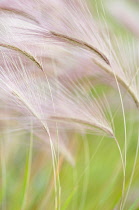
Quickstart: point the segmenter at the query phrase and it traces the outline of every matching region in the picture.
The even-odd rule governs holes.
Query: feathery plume
[[[53,1],[41,1],[39,5],[39,9],[33,13],[34,9],[38,6],[35,1],[31,0],[27,9],[24,2],[21,1],[15,4],[8,5],[6,0],[0,6],[3,10],[3,15],[8,17],[8,15],[4,9],[11,10],[13,14],[13,12],[17,10],[18,11],[12,19],[14,20],[9,21],[4,21],[5,26],[10,33],[3,37],[3,43],[8,45],[10,44],[19,48],[35,57],[40,64],[42,60],[40,55],[37,59],[37,50],[34,56],[34,50],[33,50],[35,46],[43,51],[44,46],[49,49],[49,45],[54,46],[56,49],[63,44],[63,48],[71,45],[80,49],[80,52],[86,51],[91,60],[99,67],[103,76],[103,72],[107,73],[111,77],[116,78],[118,82],[124,87],[131,96],[135,102],[138,108],[139,104],[139,97],[136,91],[138,89],[138,85],[136,82],[136,90],[132,83],[126,74],[124,70],[124,66],[119,62],[119,57],[121,57],[121,54],[117,57],[115,50],[111,41],[110,40],[106,40],[108,37],[101,33],[96,24],[85,2],[86,1],[71,1],[67,3],[63,0]],[[19,7],[21,11],[25,12],[29,15],[34,15],[34,19],[38,21],[28,23],[26,18],[19,16]],[[3,19],[1,16],[1,23],[3,26]],[[21,44],[25,40],[26,40],[26,44]],[[21,41],[21,33],[22,35],[22,42]],[[31,42],[32,42],[34,46],[33,48]],[[47,59],[47,52],[46,57]]]

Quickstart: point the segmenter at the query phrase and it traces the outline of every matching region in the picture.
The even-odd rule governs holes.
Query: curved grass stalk
[[[85,173],[83,184],[82,197],[80,204],[78,208],[80,209],[78,210],[83,210],[85,207],[85,203],[87,196],[87,191],[89,184],[89,174]],[[84,146],[84,150],[85,162],[85,167],[89,162],[89,158],[90,156],[89,151],[89,147],[88,142],[86,138],[86,136],[83,136],[82,138]]]
[[[127,162],[126,158],[127,159],[126,155],[127,149],[127,132],[126,123],[125,112],[124,107],[123,100],[120,88],[119,83],[115,74],[115,73],[114,71],[114,75],[116,82],[120,98],[122,110],[123,119],[124,129],[124,143],[125,141],[124,150],[124,162],[125,170],[123,171],[124,173],[123,186],[122,193],[122,197],[120,206],[120,210],[124,209],[122,207],[122,205],[124,197],[125,183],[126,179],[125,181],[126,169],[126,160]]]
[[[19,48],[15,46],[7,44],[0,43],[0,47],[3,47],[7,49],[13,50],[22,54],[23,55],[24,55],[29,59],[35,63],[39,68],[40,69],[43,71],[43,69],[41,65],[34,57],[35,56],[33,56],[27,52],[23,50],[22,50]]]
[[[59,172],[59,168],[60,168],[63,161],[63,156],[60,160],[59,155],[59,134],[57,122],[56,123],[56,130],[57,136],[56,134],[57,138],[57,149],[58,153],[56,163],[56,168],[57,166],[56,171],[56,177],[55,178],[57,182],[58,193],[57,204],[57,209],[60,210],[61,200],[61,188],[60,181]],[[53,101],[54,112],[55,112],[54,102]],[[52,100],[54,99],[53,98],[51,94]]]
[[[61,39],[66,41],[70,43],[76,44],[78,46],[89,50],[94,52],[95,53],[100,57],[109,65],[110,65],[110,63],[107,57],[101,52],[97,49],[91,45],[90,45],[87,43],[83,41],[70,37],[69,36],[54,32],[54,31],[49,32],[54,36]]]
[[[57,184],[56,167],[57,163],[57,159],[55,151],[52,140],[50,132],[48,127],[46,123],[41,119],[40,118],[34,109],[28,102],[24,96],[18,91],[14,88],[11,88],[8,84],[3,81],[4,85],[8,87],[8,89],[12,91],[13,95],[15,95],[18,99],[19,100],[24,104],[33,115],[34,116],[39,120],[42,126],[47,133],[49,137],[51,150],[52,154],[53,169],[54,175],[54,180],[55,196],[56,194],[55,201],[55,209],[58,210],[56,209],[61,208],[57,206],[60,205],[60,182],[58,177],[58,187]],[[17,51],[18,52],[19,52],[27,57],[33,62],[44,72],[48,85],[50,93],[50,94],[52,101],[53,109],[55,110],[53,99],[51,88],[48,80],[47,76],[43,70],[42,66],[38,63],[38,62],[33,56],[26,52],[21,50],[21,49],[11,45],[0,44],[0,46]],[[58,188],[59,186],[59,191],[58,191],[57,187]],[[58,192],[58,196],[57,198],[57,194]]]
[[[104,60],[107,65],[104,64],[93,58],[93,61],[107,73],[111,76],[114,76],[114,73],[118,81],[127,91],[131,96],[133,99],[137,107],[138,109],[139,107],[139,100],[136,95],[132,89],[131,87],[130,89],[130,85],[125,82],[124,79],[123,79],[117,74],[113,72],[113,71],[110,65],[110,62],[106,56],[101,52],[97,49],[91,45],[87,44],[89,43],[84,42],[81,40],[76,39],[62,34],[57,33],[53,31],[50,31],[51,34],[55,37],[72,44],[75,45],[76,45],[82,48],[87,49],[93,52],[94,53],[95,53],[102,59]]]
[[[25,210],[26,208],[26,204],[27,196],[29,188],[29,184],[31,173],[32,156],[33,142],[33,133],[32,126],[31,124],[30,139],[30,143],[28,156],[26,166],[26,168],[24,182],[24,187],[23,198],[21,208],[21,210]]]
[[[125,181],[126,169],[126,165],[125,165],[121,150],[118,140],[116,138],[114,139],[117,145],[117,147],[119,151],[120,156],[122,164],[123,172],[123,179],[122,192],[122,198],[120,206],[120,210],[122,209],[122,202],[124,194],[125,186]]]
[[[44,210],[42,209],[46,208],[47,205],[51,195],[53,189],[54,183],[53,176],[50,180],[49,186],[48,187],[49,189],[48,190],[47,197],[44,198],[42,203],[40,207],[40,210]],[[63,165],[64,161],[64,157],[62,154],[58,160],[58,162],[56,170],[56,175],[59,182],[59,173]],[[59,199],[59,204],[58,209],[60,210],[60,205],[61,201]],[[64,209],[62,205],[62,210]],[[69,146],[70,147],[71,147],[70,143]],[[60,188],[59,192],[61,190]],[[60,194],[61,196],[61,191]]]
[[[122,207],[124,208],[128,195],[130,190],[134,175],[135,171],[135,169],[137,161],[138,154],[139,150],[139,135],[138,133],[138,138],[136,152],[133,166],[131,175],[128,188],[125,196],[125,199],[124,199]]]
[[[13,13],[21,16],[29,19],[37,23],[39,23],[33,16],[28,14],[28,13],[21,11],[17,9],[15,10],[16,9],[12,9],[8,8],[10,9],[2,8],[1,6],[0,11],[4,12]]]
[[[90,128],[93,127],[98,129],[104,132],[110,136],[110,137],[114,138],[114,134],[113,134],[112,130],[111,130],[107,127],[101,124],[89,123],[89,122],[84,120],[78,119],[67,117],[53,116],[49,119],[61,121],[63,121],[77,123],[82,125],[86,125],[90,127]]]
[[[130,87],[130,84],[128,84],[118,75],[114,72],[113,71],[110,66],[107,65],[107,66],[101,63],[94,59],[93,59],[96,64],[100,67],[107,73],[111,76],[114,76],[117,80],[127,91],[133,99],[138,109],[139,109],[139,100],[134,92]]]
[[[59,174],[57,171],[58,166],[59,162],[59,153],[58,155],[58,159],[57,161],[56,156],[54,148],[52,147],[52,151],[54,152],[54,157],[55,159],[53,160],[54,172],[54,177],[55,195],[57,195],[58,192],[58,196],[56,196],[55,200],[55,208],[56,210],[60,210],[61,198],[61,188]],[[47,75],[46,76],[45,71],[44,73],[45,77],[48,84],[48,87],[49,89],[52,102],[52,106],[53,106],[54,113],[56,112],[55,107],[53,96],[51,88]],[[56,123],[56,128],[57,134],[58,146],[59,148],[59,136],[57,122]],[[50,146],[52,142],[51,141],[50,139]],[[51,145],[53,146],[53,144]]]
[[[39,120],[42,126],[47,133],[50,141],[50,145],[52,154],[52,162],[54,175],[54,179],[55,195],[56,195],[57,195],[57,191],[56,176],[56,156],[55,151],[51,137],[51,135],[48,127],[46,123],[42,122],[44,121],[40,119],[40,118],[34,109],[30,105],[27,101],[19,92],[12,88],[6,83],[3,80],[3,82],[14,94],[28,109],[33,115],[34,116]],[[55,209],[57,210],[58,200],[57,196],[56,196],[55,201]]]

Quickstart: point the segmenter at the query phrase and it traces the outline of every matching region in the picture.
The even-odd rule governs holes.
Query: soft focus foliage
[[[0,5],[0,158],[1,162],[0,173],[0,209],[5,210],[51,210],[55,209],[60,210],[72,209],[87,210],[119,210],[137,210],[139,206],[138,154],[139,140],[138,130],[139,118],[139,27],[137,23],[139,7],[138,1],[125,0],[121,1],[69,0],[29,0],[1,0]]]

